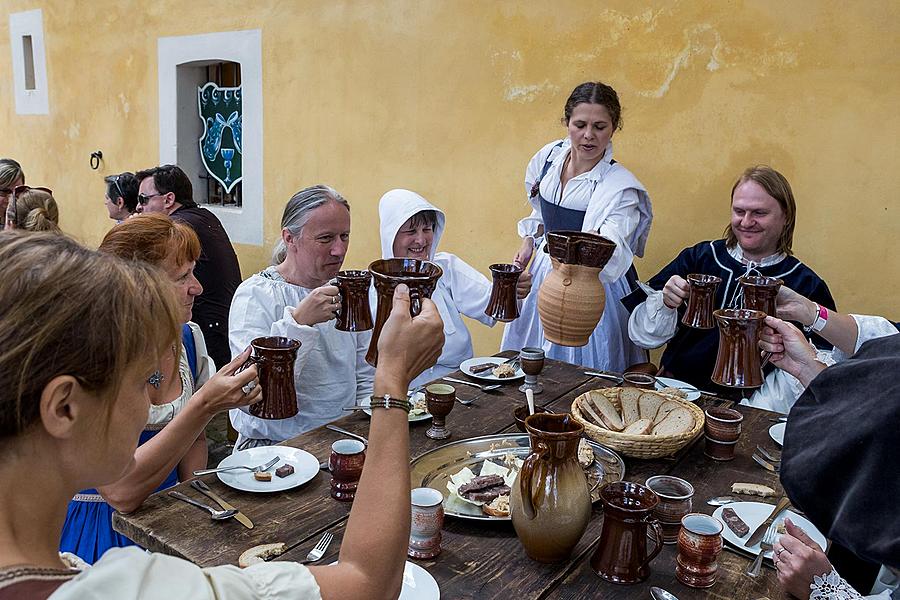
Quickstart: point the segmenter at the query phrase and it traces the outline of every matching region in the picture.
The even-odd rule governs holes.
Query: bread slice
[[[598,414],[607,428],[616,431],[621,431],[625,426],[618,411],[609,399],[597,390],[593,390],[588,393],[588,403],[592,403]]]
[[[652,422],[655,418],[659,408],[666,400],[664,397],[654,393],[642,392],[639,397],[639,410],[641,419],[650,419]]]
[[[628,434],[641,435],[649,434],[653,426],[653,422],[649,419],[640,419],[625,428],[622,433]]]
[[[683,406],[677,402],[668,400],[661,404],[654,419],[654,424],[658,424],[660,422],[672,411],[678,408],[683,408]]]
[[[772,488],[761,484],[745,483],[733,483],[731,489],[732,493],[739,494],[757,495],[763,497],[770,497],[775,495],[775,490]]]
[[[640,392],[636,394],[632,393],[620,393],[620,401],[622,409],[622,416],[626,427],[631,425],[636,422],[641,418],[639,408],[639,403],[638,401],[641,394]],[[636,388],[625,388],[622,392],[629,392]]]
[[[694,417],[689,409],[682,407],[678,407],[670,412],[666,417],[653,427],[652,435],[679,435],[689,432],[694,426]]]
[[[287,549],[287,544],[282,542],[254,546],[243,552],[239,558],[239,567],[244,568],[254,564],[263,562],[268,559],[284,553]]]
[[[578,405],[581,410],[583,415],[587,421],[595,425],[604,429],[608,429],[607,428],[600,416],[594,410],[587,396],[585,396],[578,401]]]

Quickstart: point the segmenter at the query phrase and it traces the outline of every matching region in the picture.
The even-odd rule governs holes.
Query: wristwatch
[[[827,308],[815,303],[816,309],[816,316],[812,324],[804,328],[808,333],[809,331],[816,332],[821,332],[826,326],[828,318],[828,312]]]
[[[382,408],[386,409],[393,408],[398,408],[405,411],[408,414],[414,405],[406,398],[401,399],[393,398],[389,393],[382,396],[377,396],[373,395],[370,400],[370,404],[371,408]]]

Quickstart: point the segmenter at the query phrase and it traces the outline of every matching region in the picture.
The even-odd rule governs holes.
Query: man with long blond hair
[[[734,183],[731,193],[731,218],[722,239],[701,242],[686,249],[638,290],[622,300],[632,311],[629,321],[629,337],[638,345],[645,348],[655,348],[667,343],[661,362],[660,374],[673,377],[698,387],[709,389],[712,385],[710,379],[718,350],[718,333],[716,329],[693,329],[679,323],[691,288],[685,278],[690,274],[716,275],[722,279],[715,293],[715,308],[740,308],[741,292],[738,278],[745,275],[756,275],[781,279],[785,285],[825,307],[835,309],[835,304],[827,285],[816,273],[793,255],[792,245],[796,214],[796,205],[790,184],[782,174],[769,166],[758,165],[746,169]],[[803,388],[788,379],[775,381],[775,375],[771,375],[761,393],[754,394],[752,405],[786,413]],[[725,395],[734,395],[734,389],[715,388]],[[821,347],[829,347],[823,340],[817,339]]]

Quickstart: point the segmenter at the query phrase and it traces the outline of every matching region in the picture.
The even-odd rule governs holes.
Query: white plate
[[[525,376],[524,372],[519,368],[513,377],[501,378],[495,377],[490,370],[477,374],[470,371],[470,367],[486,363],[492,363],[498,365],[509,359],[498,357],[475,357],[464,361],[460,365],[460,370],[467,375],[484,381],[499,382],[509,382],[517,380]]]
[[[440,600],[440,592],[439,587],[435,579],[423,567],[406,560],[403,576],[402,588],[398,600]],[[337,564],[337,561],[330,564],[333,565]]]
[[[414,415],[410,414],[408,417],[408,422],[417,422],[427,420],[432,418],[432,415],[426,411],[422,414]],[[425,397],[423,392],[417,392],[408,396],[409,402],[414,402]],[[371,399],[367,397],[360,401],[359,406],[369,407],[371,403]],[[371,408],[366,408],[362,411],[371,417],[372,413]]]
[[[769,435],[774,441],[780,445],[783,445],[784,436],[786,425],[786,423],[779,423],[774,425],[769,428]]]
[[[683,388],[690,388],[681,390],[686,394],[686,400],[694,402],[700,398],[701,394],[695,387],[682,381],[675,379],[663,377],[657,377],[656,389],[658,390],[666,387]]]
[[[272,480],[268,482],[256,480],[252,472],[242,469],[217,473],[218,478],[226,485],[239,490],[253,492],[274,492],[294,488],[312,479],[319,471],[319,461],[311,454],[303,450],[286,446],[263,446],[239,451],[228,456],[219,463],[218,467],[225,467],[239,465],[254,466],[263,464],[278,456],[281,460],[268,470],[272,473]],[[275,475],[275,470],[287,462],[294,467],[294,473],[284,478]]]
[[[736,502],[719,507],[713,512],[713,516],[719,519],[724,525],[722,535],[725,540],[735,546],[754,555],[758,555],[760,551],[760,546],[759,542],[749,547],[744,543],[752,533],[769,515],[775,507],[774,505],[760,502]],[[815,541],[824,551],[827,544],[825,537],[804,517],[797,514],[790,510],[785,510],[775,520],[775,524],[781,523],[785,517],[789,517],[793,523],[805,531],[807,535]],[[727,507],[732,508],[739,517],[749,526],[750,530],[746,536],[739,539],[727,525],[722,517],[722,511]],[[768,551],[764,557],[772,559],[772,552]]]

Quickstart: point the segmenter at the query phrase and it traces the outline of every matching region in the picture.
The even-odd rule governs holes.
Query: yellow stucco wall
[[[285,201],[300,187],[324,181],[341,191],[353,204],[354,233],[346,266],[361,267],[378,254],[377,199],[392,186],[415,189],[447,211],[449,225],[441,245],[484,271],[491,262],[510,260],[517,245],[515,221],[526,213],[522,180],[525,164],[541,145],[565,133],[559,122],[564,101],[575,84],[601,78],[619,90],[626,127],[615,136],[616,155],[650,190],[656,216],[641,274],[648,277],[686,245],[720,235],[728,215],[728,192],[735,176],[749,164],[765,162],[784,172],[792,184],[800,206],[794,251],[828,281],[841,308],[899,317],[900,259],[895,251],[900,203],[900,4],[893,0],[720,1],[572,0],[551,2],[373,1],[134,2],[5,0],[0,16],[0,154],[21,160],[30,184],[53,187],[60,202],[63,228],[88,244],[97,244],[110,224],[104,212],[102,175],[152,165],[158,160],[157,37],[260,28],[263,44],[265,247],[237,246],[245,276],[266,264]],[[40,116],[16,116],[13,96],[7,13],[43,8],[51,114]],[[471,325],[479,353],[495,351],[501,331]],[[90,170],[87,156],[100,147],[106,159],[100,172]]]

